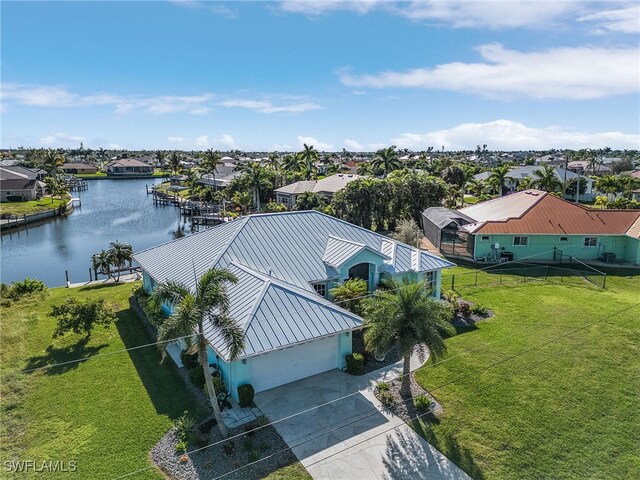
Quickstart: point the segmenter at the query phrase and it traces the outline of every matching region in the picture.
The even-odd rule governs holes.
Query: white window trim
[[[512,243],[514,247],[528,247],[528,243],[529,237],[527,236],[514,236],[513,239]],[[526,238],[526,244],[516,244],[515,241],[516,238]]]
[[[586,237],[586,235],[583,239],[583,247],[586,248],[594,248],[598,246],[598,237]],[[587,239],[595,239],[595,244],[593,245],[588,245],[586,244]]]
[[[480,238],[480,242],[486,243],[491,241],[491,239],[490,235],[481,235]],[[486,241],[485,239],[486,236]]]

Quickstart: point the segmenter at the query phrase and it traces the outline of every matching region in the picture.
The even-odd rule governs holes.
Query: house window
[[[584,247],[596,247],[597,245],[597,237],[585,237],[583,243]]]
[[[315,283],[314,282],[313,287],[317,294],[325,298],[326,298],[326,284],[324,283]]]
[[[569,237],[567,236],[560,236],[559,239],[560,242],[567,243],[569,241]]]
[[[436,277],[436,272],[432,271],[430,271],[425,273],[425,284],[428,290],[433,288]]]
[[[490,236],[488,235],[484,235],[482,236],[481,237],[481,242],[489,242],[490,240]]]
[[[513,245],[516,246],[528,246],[528,237],[524,236],[516,236],[514,237],[513,238]]]

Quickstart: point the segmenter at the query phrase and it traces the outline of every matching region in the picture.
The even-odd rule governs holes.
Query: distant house
[[[89,164],[79,163],[65,163],[59,168],[66,174],[94,174],[98,172],[97,166]]]
[[[586,161],[572,161],[567,164],[567,169],[572,172],[578,174],[583,175],[588,172],[590,174],[593,167],[593,174],[602,176],[611,174],[612,170],[610,166],[605,164],[600,164],[590,167],[590,162]]]
[[[224,188],[235,178],[243,174],[237,170],[237,166],[233,163],[225,162],[224,165],[219,165],[216,169],[215,175],[209,174],[203,174],[198,181],[198,183],[209,186],[214,186],[218,188]],[[230,160],[230,157],[222,157]]]
[[[116,176],[137,175],[146,175],[153,174],[154,170],[153,166],[136,159],[121,159],[110,162],[107,166],[106,169],[108,175]]]
[[[12,166],[8,167],[0,167],[0,201],[4,202],[11,201],[23,201],[34,200],[42,197],[45,193],[46,187],[44,183],[38,179],[39,171],[17,166]]]
[[[299,195],[308,192],[313,192],[328,200],[338,191],[342,190],[347,184],[361,177],[351,174],[336,174],[320,180],[301,181],[290,184],[275,190],[276,196],[276,202],[283,204],[290,208],[295,207]]]
[[[149,293],[159,282],[178,281],[193,289],[198,278],[211,267],[226,268],[236,275],[239,282],[228,286],[230,316],[245,330],[245,348],[235,360],[230,359],[229,350],[217,332],[205,326],[205,334],[209,347],[209,362],[218,366],[229,392],[237,399],[237,386],[249,383],[258,392],[333,369],[345,368],[345,356],[352,353],[352,331],[362,329],[363,319],[331,302],[330,289],[351,278],[360,278],[366,282],[370,293],[385,279],[407,279],[423,281],[430,287],[435,298],[440,298],[441,270],[454,265],[449,261],[319,212],[306,211],[275,214],[257,214],[214,227],[196,234],[136,253],[133,258],[142,266],[144,287]],[[175,344],[169,348],[170,355],[180,365],[180,350],[185,345]]]
[[[507,192],[512,192],[516,191],[520,182],[525,178],[534,181],[538,178],[534,172],[541,169],[541,166],[533,165],[526,165],[528,166],[515,167],[509,170],[508,177],[505,183]],[[557,180],[561,183],[579,178],[581,183],[586,184],[585,193],[580,195],[580,200],[593,200],[594,196],[593,188],[594,180],[588,177],[580,175],[560,167],[555,166],[554,170]],[[475,175],[473,178],[477,180],[488,180],[492,173],[488,171]]]
[[[582,260],[604,260],[611,262],[640,265],[640,210],[606,210],[592,209],[560,199],[556,196],[537,190],[526,190],[464,208],[455,213],[462,220],[456,229],[456,236],[441,242],[440,249],[447,252],[456,247],[456,254],[470,257],[476,260],[489,261],[516,260],[526,258],[535,261],[560,260],[569,256]],[[428,209],[423,213],[431,218]]]

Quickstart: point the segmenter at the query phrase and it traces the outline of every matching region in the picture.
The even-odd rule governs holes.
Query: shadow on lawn
[[[75,361],[81,359],[87,359],[97,354],[108,345],[103,343],[95,346],[86,346],[90,338],[86,337],[73,344],[61,347],[48,346],[43,355],[33,356],[29,358],[25,367],[27,371],[34,369],[43,369],[44,373],[48,375],[53,375],[62,374],[70,370],[77,368],[83,361]],[[49,368],[44,368],[49,365],[56,365]]]
[[[187,410],[198,418],[204,414],[197,403],[187,390],[177,371],[175,364],[168,357],[161,365],[160,361],[161,357],[158,349],[154,344],[149,346],[132,350],[128,350],[128,354],[146,391],[158,414],[165,415],[175,420]],[[150,338],[133,310],[127,309],[117,313],[117,320],[115,324],[126,348],[131,348],[152,343],[154,339]]]
[[[418,432],[422,436],[427,439],[429,443],[443,453],[453,462],[475,480],[482,480],[485,478],[480,467],[476,462],[470,450],[460,445],[456,437],[448,432],[435,432],[431,426],[441,423],[436,417],[432,417],[428,423],[420,422],[419,426],[413,421],[413,426]]]

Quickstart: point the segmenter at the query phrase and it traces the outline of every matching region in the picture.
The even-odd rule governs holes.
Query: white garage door
[[[256,392],[262,391],[339,367],[338,350],[338,337],[334,335],[325,339],[318,340],[255,357],[251,361],[251,382]]]

